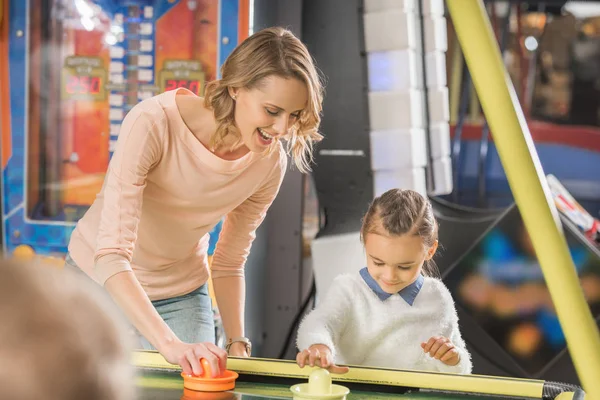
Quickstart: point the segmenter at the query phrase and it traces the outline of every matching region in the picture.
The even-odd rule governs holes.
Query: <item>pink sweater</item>
[[[244,275],[244,265],[257,229],[278,191],[287,167],[287,158],[282,146],[269,154],[250,153],[240,159],[232,161],[224,160],[209,152],[186,126],[178,111],[175,100],[176,95],[195,95],[183,88],[164,93],[142,102],[133,108],[123,121],[116,150],[110,163],[102,189],[89,210],[79,222],[72,235],[69,250],[71,256],[81,269],[101,284],[117,273],[132,270],[151,300],[164,299],[189,293],[204,284],[208,279],[207,256],[209,232],[222,217],[226,217],[210,270],[214,279]]]

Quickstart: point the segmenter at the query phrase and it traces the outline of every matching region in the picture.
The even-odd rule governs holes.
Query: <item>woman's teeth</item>
[[[258,129],[258,130],[260,134],[264,140],[269,141],[273,139],[273,136],[270,135],[266,133],[259,128]]]

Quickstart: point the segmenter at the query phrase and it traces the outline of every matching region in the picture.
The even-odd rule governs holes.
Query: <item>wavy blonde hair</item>
[[[303,172],[310,172],[310,163],[313,159],[313,144],[323,138],[318,129],[321,119],[323,92],[323,83],[311,56],[304,44],[288,30],[277,27],[262,30],[252,35],[235,48],[221,68],[221,79],[210,82],[206,86],[204,102],[205,106],[213,111],[217,124],[217,129],[211,139],[210,147],[217,148],[222,145],[226,136],[233,135],[240,141],[241,136],[234,120],[234,102],[229,93],[230,88],[252,89],[259,86],[264,78],[275,75],[284,78],[296,78],[305,83],[309,94],[307,107],[301,111],[299,118],[284,137],[288,143],[287,147],[298,169]]]

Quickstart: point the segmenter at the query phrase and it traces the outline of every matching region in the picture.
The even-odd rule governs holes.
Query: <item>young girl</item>
[[[215,294],[228,340],[227,351],[234,356],[249,356],[251,347],[244,331],[245,282],[244,266],[256,232],[278,192],[286,170],[287,158],[280,139],[287,139],[289,152],[298,169],[305,172],[312,157],[312,143],[321,139],[318,129],[322,104],[321,82],[308,50],[291,32],[281,28],[272,28],[255,33],[236,48],[222,66],[221,79],[207,84],[204,99],[185,89],[169,91],[141,102],[128,113],[122,124],[116,149],[109,166],[103,188],[72,234],[66,263],[69,268],[80,268],[104,287],[141,335],[144,348],[157,349],[169,362],[180,365],[187,374],[201,374],[200,357],[209,360],[216,375],[226,359],[226,353],[214,345],[213,313],[206,283],[208,278],[207,253],[210,230],[226,215],[211,267]]]
[[[375,199],[364,217],[361,234],[367,257],[367,267],[356,273],[337,277],[317,308],[304,319],[299,329],[297,343],[300,351],[296,359],[300,367],[317,364],[335,373],[346,373],[348,368],[336,366],[342,364],[461,373],[471,373],[471,359],[459,331],[458,320],[452,297],[442,281],[432,276],[436,270],[431,261],[438,246],[438,230],[430,202],[415,191],[393,189]]]

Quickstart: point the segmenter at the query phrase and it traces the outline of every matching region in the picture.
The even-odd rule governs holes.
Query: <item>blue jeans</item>
[[[207,284],[203,285],[190,293],[184,295],[166,299],[152,301],[153,305],[159,314],[178,338],[184,342],[191,343],[208,342],[215,343],[215,331],[214,318],[211,299],[208,292]],[[68,254],[65,261],[65,268],[78,273],[85,274],[76,264]],[[138,337],[139,345],[142,349],[151,350],[155,349],[134,327],[135,333]]]

